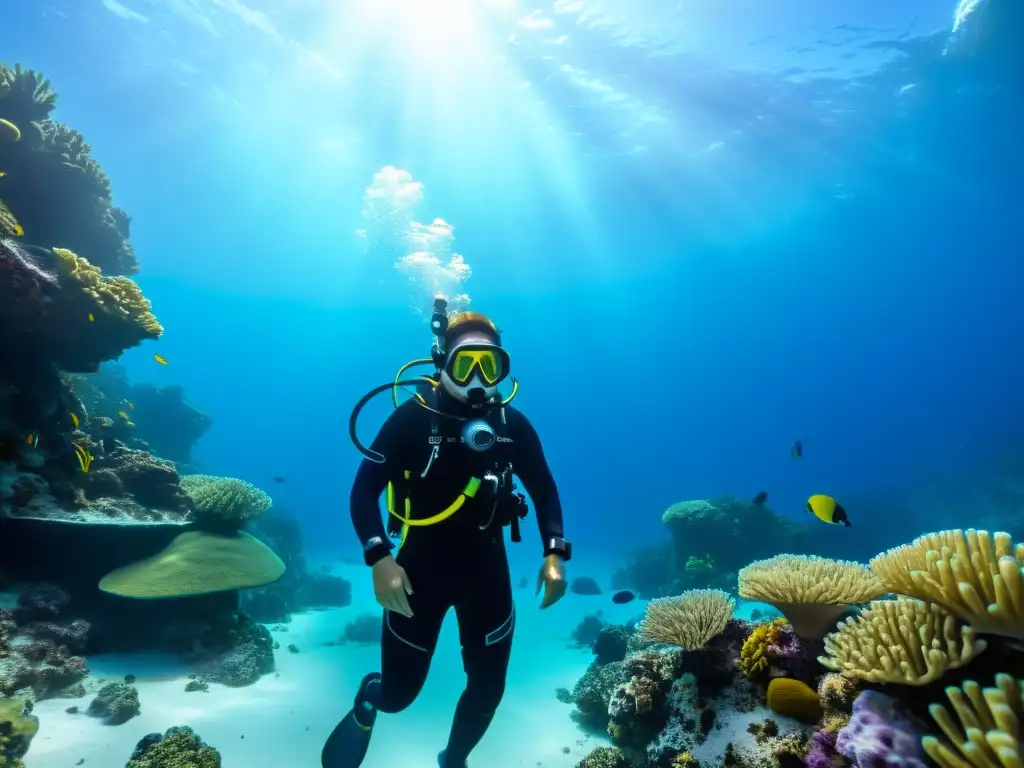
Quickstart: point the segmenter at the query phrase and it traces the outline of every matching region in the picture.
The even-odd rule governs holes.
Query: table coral
[[[752,563],[739,572],[739,593],[742,598],[772,604],[787,618],[801,637],[817,639],[823,636],[830,625],[851,605],[865,603],[884,594],[885,588],[868,567],[859,563],[811,556],[780,555]]]

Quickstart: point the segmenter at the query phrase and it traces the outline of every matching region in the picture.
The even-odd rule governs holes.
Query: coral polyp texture
[[[874,601],[856,617],[840,623],[838,631],[825,637],[824,645],[826,654],[818,658],[825,667],[851,677],[874,683],[896,683],[919,686],[934,682],[949,670],[964,666],[987,648],[986,642],[976,638],[974,630],[968,625],[959,625],[955,618],[938,605],[907,598]]]
[[[851,760],[854,766],[902,766],[906,768],[926,768],[919,736],[910,723],[897,709],[894,699],[878,691],[863,691],[855,701],[851,720],[839,733],[836,742],[837,751]]]
[[[889,591],[918,598],[941,606],[954,616],[968,623],[978,632],[1024,639],[1024,544],[1014,545],[1009,533],[953,529],[923,535],[907,545],[894,548],[872,559],[871,568]]]
[[[741,668],[748,677],[755,678],[769,673],[771,669],[774,655],[773,648],[777,648],[779,643],[782,638],[783,628],[788,622],[784,619],[776,619],[757,625],[744,642],[741,650],[739,662]]]
[[[739,593],[742,598],[772,604],[787,618],[801,637],[820,638],[849,606],[864,603],[881,596],[887,590],[867,566],[854,562],[799,555],[779,555],[768,559],[752,563],[739,571]]]
[[[67,248],[82,255],[109,275],[132,274],[137,270],[136,258],[129,241],[129,217],[112,203],[110,180],[92,156],[92,149],[81,134],[67,126],[49,118],[57,103],[57,95],[46,78],[35,71],[16,65],[13,69],[0,62],[0,172],[0,198],[23,226],[25,241],[48,248]]]
[[[198,474],[184,476],[181,480],[182,487],[191,500],[193,520],[198,527],[216,531],[232,531],[241,529],[245,524],[262,516],[272,507],[272,500],[270,496],[250,483],[234,478]]]
[[[688,650],[701,649],[714,637],[723,631],[735,608],[735,601],[726,593],[720,590],[690,590],[677,597],[662,598],[651,601],[647,607],[645,616],[638,628],[642,637],[648,641],[672,644]]]
[[[995,687],[983,688],[975,681],[966,681],[961,688],[946,687],[946,694],[953,711],[952,715],[943,704],[933,704],[928,710],[946,738],[927,736],[922,739],[922,746],[932,760],[942,768],[1020,768],[1024,763],[1021,728],[1024,722],[1024,694],[1021,681],[1006,674],[998,674],[995,679]]]

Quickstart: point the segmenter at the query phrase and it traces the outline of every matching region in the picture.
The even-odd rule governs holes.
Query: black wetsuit
[[[457,614],[467,686],[458,703],[446,753],[446,763],[460,767],[484,734],[503,695],[515,622],[515,612],[502,528],[481,529],[483,498],[471,499],[450,518],[433,526],[411,527],[396,556],[409,578],[414,593],[408,597],[413,614],[411,618],[385,610],[382,644],[381,682],[365,688],[365,700],[377,710],[390,713],[402,711],[415,700],[425,681],[444,617],[453,606]],[[561,503],[538,436],[524,414],[509,406],[486,415],[499,439],[488,451],[474,451],[461,442],[462,420],[438,417],[411,399],[394,411],[384,424],[371,447],[388,459],[380,464],[364,460],[358,470],[351,495],[351,517],[370,564],[387,554],[389,546],[378,501],[390,481],[401,490],[404,471],[408,471],[412,518],[426,518],[440,512],[457,499],[471,477],[481,478],[489,469],[510,463],[533,503],[543,541],[563,536]],[[467,414],[464,406],[442,395],[437,405],[445,412]],[[399,509],[405,506],[399,491]]]

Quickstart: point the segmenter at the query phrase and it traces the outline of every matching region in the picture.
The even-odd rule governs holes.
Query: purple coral
[[[836,744],[838,751],[853,761],[855,768],[893,768],[900,765],[909,768],[927,768],[920,744],[920,734],[916,732],[907,719],[897,712],[893,699],[879,692],[869,690],[861,693],[854,702],[853,713],[849,724],[840,731]]]
[[[825,730],[819,730],[814,733],[804,762],[807,768],[835,768],[843,760],[837,755],[836,742],[836,735]]]

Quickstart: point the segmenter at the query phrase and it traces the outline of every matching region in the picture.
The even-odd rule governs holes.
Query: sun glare
[[[461,49],[472,48],[480,45],[496,15],[515,11],[515,0],[362,0],[361,9],[365,20],[375,27],[385,26],[402,45],[422,52],[427,49],[454,54]]]

